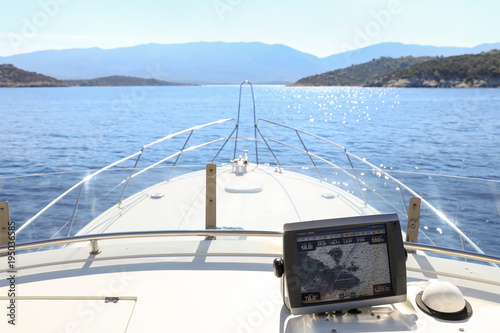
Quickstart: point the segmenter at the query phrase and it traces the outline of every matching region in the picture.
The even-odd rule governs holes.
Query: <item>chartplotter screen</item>
[[[306,313],[359,307],[405,300],[406,291],[405,257],[399,221],[396,214],[379,215],[296,223],[285,225],[284,248],[284,259],[285,271],[292,312]]]
[[[352,228],[297,232],[297,243],[298,259],[300,271],[302,303],[311,303],[334,300],[351,299],[368,296],[389,294],[392,290],[387,246],[387,238],[384,224],[376,224]]]

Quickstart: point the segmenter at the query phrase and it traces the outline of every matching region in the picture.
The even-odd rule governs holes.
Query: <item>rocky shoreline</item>
[[[69,87],[69,85],[63,82],[59,81],[60,82],[46,81],[34,81],[36,82],[22,83],[10,83],[0,82],[0,88],[23,88],[42,87]]]
[[[366,85],[368,87],[378,87],[401,88],[496,88],[500,87],[500,78],[493,78],[477,80],[450,79],[451,80],[429,80],[415,77],[400,79],[389,78],[385,78]]]

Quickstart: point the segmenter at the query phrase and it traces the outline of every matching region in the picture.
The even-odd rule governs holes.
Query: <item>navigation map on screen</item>
[[[353,299],[372,296],[382,296],[391,293],[391,281],[388,255],[386,230],[384,224],[374,224],[341,229],[336,229],[309,231],[300,231],[296,233],[302,300],[304,304],[320,302]]]

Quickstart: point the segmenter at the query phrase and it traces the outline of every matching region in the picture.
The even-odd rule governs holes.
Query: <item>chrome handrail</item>
[[[351,157],[368,166],[372,169],[387,177],[397,184],[401,188],[403,188],[413,195],[413,196],[421,198],[423,203],[428,207],[440,218],[457,233],[462,241],[464,240],[479,253],[485,253],[467,236],[451,221],[441,212],[418,194],[403,183],[395,178],[385,171],[372,164],[364,159],[357,156],[351,153],[347,152],[346,148],[331,141],[313,134],[282,124],[264,119],[258,119],[257,122],[261,121],[265,122],[294,131],[298,134],[299,132],[306,135],[324,142],[339,149],[343,150],[346,155],[353,174],[350,174],[345,170],[321,157],[304,150],[276,140],[267,138],[263,140],[271,141],[296,150],[302,152],[310,157],[312,156],[332,166],[341,170],[358,181],[358,184],[361,188],[361,182],[355,171],[350,158]],[[403,204],[406,208],[406,203],[400,189]],[[361,192],[366,204],[366,198],[362,190]],[[313,162],[313,166],[317,169]]]
[[[363,159],[355,155],[350,153],[342,146],[331,141],[310,133],[285,125],[276,122],[263,119],[259,119],[255,121],[255,126],[262,138],[231,138],[234,130],[229,137],[217,139],[186,148],[185,145],[181,150],[162,159],[136,172],[136,165],[131,174],[118,184],[115,188],[127,183],[133,178],[165,162],[186,152],[219,142],[224,142],[223,148],[228,141],[252,140],[256,142],[261,140],[265,142],[269,150],[273,153],[271,147],[266,143],[270,142],[294,149],[306,155],[312,160],[312,158],[323,162],[343,172],[357,181],[366,206],[367,202],[362,185],[368,186],[358,177],[351,161],[351,157],[391,180],[399,186],[403,201],[405,203],[401,190],[403,188],[414,196],[421,197],[416,192],[388,173]],[[119,165],[124,162],[141,155],[145,149],[167,140],[171,139],[185,133],[192,133],[198,129],[233,121],[238,127],[238,123],[235,119],[228,118],[190,128],[164,137],[144,146],[141,150],[131,155],[109,165],[89,175],[51,202],[18,229],[17,233],[21,232],[41,215],[74,190],[80,186],[82,186],[81,190],[86,182],[101,173],[107,170],[114,170],[114,167]],[[345,154],[349,163],[351,172],[348,172],[349,167],[344,168],[332,162],[328,159],[310,151],[306,148],[299,134],[312,137],[340,150]],[[300,140],[303,144],[303,148],[293,146],[293,145],[263,136],[257,126],[261,121],[293,131],[298,135]],[[421,201],[458,234],[461,240],[465,240],[475,250],[480,253],[485,253],[453,223],[446,216],[424,199]],[[71,220],[72,222],[78,206],[78,199]],[[318,168],[313,161],[313,165],[319,175]],[[322,155],[328,154],[325,150]]]
[[[19,233],[28,226],[40,216],[44,213],[50,208],[58,202],[65,197],[75,189],[84,184],[85,182],[99,174],[114,167],[139,155],[142,152],[140,151],[113,163],[101,169],[86,177],[80,181],[72,187],[63,193],[51,202],[31,218],[18,229],[16,233]]]
[[[466,259],[476,260],[490,263],[495,264],[500,264],[500,257],[489,255],[483,253],[479,253],[468,251],[462,250],[458,250],[435,246],[417,243],[403,242],[406,250],[413,251],[419,251],[430,252],[442,255],[447,255],[461,258]]]
[[[94,247],[95,242],[101,240],[109,240],[138,238],[196,236],[205,237],[209,236],[214,237],[234,236],[275,237],[282,237],[284,232],[278,231],[246,230],[232,230],[217,229],[213,230],[176,230],[154,231],[143,231],[85,235],[33,242],[15,245],[15,251],[20,251],[50,246],[65,245],[83,242],[91,242],[91,247]],[[495,264],[500,264],[500,257],[467,251],[446,248],[417,243],[403,242],[405,249],[411,251],[419,251],[430,252],[442,255],[446,255],[485,262]],[[6,253],[10,251],[9,246],[2,246],[0,249],[0,254]]]
[[[145,149],[188,132],[211,126],[221,124],[230,121],[237,122],[231,118],[226,119],[222,119],[214,122],[196,126],[173,134],[170,134],[162,138],[143,146],[141,150],[118,161],[112,163],[86,177],[52,201],[36,214],[22,225],[17,231],[18,234],[49,209],[79,186],[83,186],[87,181],[102,173],[135,157],[142,155]],[[163,162],[183,152],[181,151],[161,161]],[[125,184],[129,178],[128,177],[118,185]],[[159,162],[147,168],[149,169],[161,163]],[[146,170],[142,170],[141,174]],[[196,147],[190,149],[196,149]],[[129,177],[133,179],[133,176]],[[78,200],[76,205],[78,206]],[[134,175],[136,176],[140,173]]]
[[[91,241],[133,238],[162,237],[197,236],[201,236],[205,237],[209,236],[213,237],[220,236],[245,236],[274,237],[282,237],[283,232],[275,231],[233,230],[216,229],[212,230],[175,230],[153,231],[144,231],[126,232],[84,235],[39,241],[20,244],[15,244],[15,251],[19,251],[40,248],[50,246],[65,245],[73,243],[77,243]],[[9,252],[9,246],[0,246],[0,254]]]
[[[379,168],[367,161],[351,153],[346,153],[349,155],[368,166],[386,176],[400,186],[404,188],[413,195],[417,197],[421,198],[422,202],[428,207],[459,235],[461,239],[466,241],[470,245],[479,253],[485,253],[468,237],[451,221],[440,211],[414,191],[403,183],[392,176],[383,170]]]
[[[240,118],[241,100],[242,94],[242,88],[244,84],[248,84],[250,86],[251,92],[253,109],[254,129],[255,149],[256,159],[256,163],[259,164],[258,159],[257,135],[257,127],[256,114],[255,99],[254,95],[253,86],[247,79],[240,84],[238,109],[236,125],[236,139],[237,139],[239,138],[238,134],[239,130]],[[234,150],[233,159],[236,159],[236,155],[237,147],[238,140],[236,140],[235,143]]]

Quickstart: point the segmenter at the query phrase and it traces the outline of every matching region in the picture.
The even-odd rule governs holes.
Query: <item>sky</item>
[[[0,0],[0,57],[40,50],[98,47],[106,49],[152,43],[168,44],[204,41],[245,42],[262,42],[268,44],[283,44],[304,52],[322,57],[383,42],[443,46],[474,46],[484,43],[500,42],[500,1],[494,0],[297,0],[144,0],[138,1],[116,0]]]

